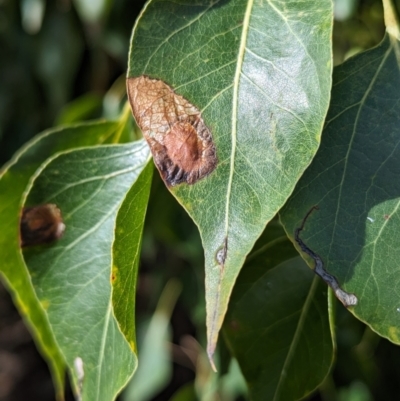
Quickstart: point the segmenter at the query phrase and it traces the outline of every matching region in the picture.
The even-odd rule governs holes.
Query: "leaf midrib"
[[[237,137],[237,122],[239,98],[239,84],[246,47],[250,18],[252,10],[254,4],[254,0],[249,0],[246,9],[243,21],[243,28],[239,48],[237,65],[233,85],[232,117],[232,136],[231,134],[232,141],[231,154],[229,178],[228,180],[225,213],[225,237],[228,238],[229,224],[229,218],[230,204],[232,189],[233,176],[235,160]]]
[[[239,93],[239,84],[243,63],[249,27],[249,23],[252,9],[254,4],[254,0],[249,0],[245,12],[243,22],[243,28],[241,36],[238,54],[237,63],[233,84],[232,114],[232,118],[231,122],[232,126],[231,144],[230,167],[227,189],[225,209],[225,213],[224,236],[223,243],[229,243],[228,232],[229,234],[229,221],[230,203],[232,191],[233,174],[234,170],[237,136],[237,122]],[[215,302],[214,313],[212,314],[211,323],[208,336],[208,353],[211,363],[215,347],[215,338],[220,328],[218,323],[218,319],[221,314],[219,310],[221,293],[221,285],[225,264],[225,260],[221,268],[217,286],[218,286]]]
[[[296,348],[299,342],[301,332],[304,326],[306,317],[311,305],[314,296],[318,285],[318,278],[319,277],[315,276],[311,284],[310,289],[304,304],[302,308],[298,323],[289,349],[283,365],[281,371],[278,383],[274,394],[273,401],[278,401],[279,399],[281,389],[284,384],[285,373],[289,366],[292,361]]]
[[[342,192],[345,178],[347,174],[347,170],[350,153],[353,147],[353,143],[357,133],[358,124],[362,109],[379,75],[381,70],[387,59],[392,50],[392,46],[390,46],[386,52],[373,77],[359,104],[359,105],[354,123],[352,134],[350,139],[349,144],[344,160],[345,161],[342,175],[341,180],[339,186],[339,191],[336,210],[335,214],[335,218],[331,240],[327,256],[327,259],[329,262],[332,249],[336,232],[336,228],[338,225],[337,217],[338,217],[341,204]]]

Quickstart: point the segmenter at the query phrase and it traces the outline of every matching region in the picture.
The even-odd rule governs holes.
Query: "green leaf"
[[[328,105],[331,80],[331,45],[332,11],[330,1],[283,2],[275,3],[254,0],[216,1],[199,0],[190,2],[181,0],[177,1],[153,0],[147,4],[135,26],[131,45],[128,77],[146,76],[164,81],[199,110],[206,125],[211,131],[218,159],[217,167],[210,175],[192,185],[181,184],[170,189],[199,227],[205,251],[208,354],[212,357],[234,283],[248,253],[268,222],[282,206],[292,191],[297,181],[310,162],[318,147],[320,134]]]
[[[100,23],[103,18],[104,20],[112,4],[111,0],[74,0],[74,4],[79,15],[82,20],[86,23],[91,23],[93,24]]]
[[[327,270],[336,277],[344,290],[358,297],[358,304],[348,309],[357,317],[368,324],[374,331],[396,343],[400,343],[399,319],[400,315],[400,249],[398,235],[399,230],[400,174],[400,99],[399,42],[387,36],[378,47],[358,55],[335,69],[331,104],[324,131],[321,147],[314,161],[300,181],[296,190],[282,213],[282,221],[290,237],[311,206],[318,205],[320,211],[315,211],[306,223],[303,238],[308,247],[321,256]]]
[[[179,388],[169,401],[198,401],[198,399],[196,395],[195,386],[193,382],[190,382]]]
[[[248,392],[245,380],[243,376],[238,363],[236,359],[232,358],[228,367],[227,373],[220,378],[220,384],[222,399],[230,400],[234,400],[240,397],[247,399]]]
[[[130,188],[138,178],[149,158],[148,145],[142,140],[130,144],[85,148],[63,153],[50,160],[35,179],[27,200],[27,206],[54,202],[61,210],[66,228],[64,236],[58,241],[50,245],[26,249],[24,256],[38,297],[45,309],[57,342],[73,375],[76,389],[82,386],[79,377],[73,369],[76,358],[82,359],[84,375],[82,395],[82,401],[113,400],[133,373],[137,363],[133,335],[125,325],[128,318],[132,320],[131,309],[127,307],[127,316],[117,307],[120,324],[115,318],[113,307],[120,299],[123,290],[116,285],[116,297],[112,298],[112,280],[117,281],[118,275],[126,276],[127,272],[117,272],[113,269],[112,250],[115,223],[120,206]],[[136,193],[138,205],[146,204],[150,181],[147,170],[140,189],[144,194]],[[121,243],[115,245],[116,256],[114,262],[124,268],[137,267],[137,260],[132,260],[130,266],[123,266],[122,258],[118,253]],[[131,208],[136,194],[128,193],[122,216]],[[136,227],[141,228],[144,218],[143,206],[139,212]],[[129,252],[139,253],[140,243],[131,245]],[[138,233],[126,232],[127,236],[141,240]],[[120,231],[116,237],[116,241],[124,241],[123,235]],[[134,268],[130,273],[137,276]]]
[[[141,358],[141,362],[135,375],[127,387],[122,396],[123,401],[145,401],[153,399],[162,389],[168,385],[172,375],[172,362],[170,348],[169,344],[172,344],[172,330],[170,324],[171,315],[181,291],[181,286],[179,282],[171,279],[167,284],[160,298],[155,312],[152,316],[145,333],[139,346],[139,351]]]
[[[63,107],[56,120],[55,125],[62,125],[74,123],[90,119],[101,114],[102,101],[102,97],[95,93],[89,93],[75,99]]]
[[[341,388],[338,395],[338,401],[373,401],[373,396],[368,388],[363,382],[359,381],[353,381],[348,388]]]
[[[326,290],[326,286],[307,266],[299,257],[294,257],[296,252],[291,242],[284,236],[271,241],[250,255],[236,282],[224,326],[224,336],[233,354],[237,359],[249,387],[250,397],[253,401],[276,400],[288,401],[301,399],[318,387],[327,375],[333,362],[333,342],[330,331]]]
[[[136,285],[140,256],[142,238],[142,234],[150,190],[153,172],[153,166],[148,163],[127,194],[118,212],[117,219],[115,225],[115,237],[112,250],[113,254],[113,262],[111,275],[113,288],[112,295],[112,299],[115,316],[119,323],[122,332],[125,336],[133,351],[137,353],[136,346],[135,323],[131,321],[135,315]]]
[[[31,177],[42,162],[57,152],[72,148],[110,142],[119,133],[120,125],[116,122],[94,122],[46,131],[32,140],[18,152],[10,162],[0,171],[0,224],[2,228],[0,236],[1,262],[0,271],[5,281],[21,314],[28,323],[38,347],[41,351],[49,364],[55,386],[58,399],[63,399],[64,379],[64,362],[55,342],[42,308],[34,293],[30,279],[21,254],[19,234],[19,224],[21,211],[26,195],[26,189]]]

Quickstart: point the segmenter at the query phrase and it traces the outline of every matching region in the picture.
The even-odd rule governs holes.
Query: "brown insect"
[[[300,233],[304,228],[306,221],[314,210],[318,210],[320,208],[316,205],[309,210],[303,219],[300,227],[296,228],[294,236],[295,240],[298,244],[303,252],[307,254],[313,259],[315,264],[314,268],[314,272],[319,276],[331,287],[334,292],[336,296],[342,303],[345,307],[355,306],[359,302],[355,294],[348,293],[341,288],[336,278],[329,273],[324,267],[324,263],[319,255],[317,254],[306,245],[300,237]]]
[[[59,239],[63,234],[65,230],[65,225],[63,222],[60,209],[54,204],[44,204],[38,206],[23,208],[20,224],[20,230],[21,246],[23,247],[48,243]]]
[[[172,186],[182,183],[193,184],[211,173],[215,168],[217,164],[216,152],[211,133],[205,124],[198,109],[182,96],[176,94],[172,88],[163,81],[143,76],[127,79],[127,85],[128,95],[134,116],[146,139],[151,149],[155,163],[162,177],[167,184]]]

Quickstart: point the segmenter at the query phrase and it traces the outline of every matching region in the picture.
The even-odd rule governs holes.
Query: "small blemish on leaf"
[[[224,266],[227,254],[227,239],[226,237],[223,244],[217,251],[215,257],[216,261],[220,266]]]
[[[130,347],[135,354],[137,351],[135,342],[131,340],[130,342],[129,340],[129,342]]]
[[[50,301],[46,299],[42,299],[40,303],[44,310],[47,310],[48,309],[50,305]]]
[[[390,339],[396,342],[399,342],[400,340],[400,332],[399,328],[395,327],[389,327],[389,329],[388,330]]]
[[[238,324],[237,320],[231,320],[229,324],[232,330],[237,331],[239,328],[239,322]]]
[[[390,219],[390,215],[386,214],[385,213],[384,218],[385,220],[389,220]]]
[[[118,268],[115,266],[113,266],[111,274],[111,282],[114,284],[117,278],[118,274]]]
[[[61,238],[65,230],[65,225],[63,221],[60,209],[54,204],[44,204],[32,207],[27,207],[23,209],[20,224],[20,230],[21,246],[23,247],[48,243],[52,242]]]
[[[132,108],[133,114],[149,145],[153,155],[154,161],[162,177],[166,184],[172,186],[182,183],[193,184],[211,173],[217,165],[216,151],[210,130],[205,124],[198,109],[182,96],[176,94],[172,88],[161,80],[153,79],[143,75],[138,77],[127,79],[127,87],[129,100]]]

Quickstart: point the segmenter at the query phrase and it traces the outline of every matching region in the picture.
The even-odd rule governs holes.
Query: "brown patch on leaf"
[[[182,183],[193,184],[211,173],[215,168],[217,164],[216,152],[211,133],[205,124],[198,109],[182,96],[176,94],[172,88],[163,81],[143,76],[133,78],[127,78],[127,85],[128,95],[134,116],[146,139],[151,149],[155,163],[162,177],[167,184],[172,186]]]
[[[23,208],[20,224],[20,230],[21,246],[23,247],[43,244],[55,241],[61,237],[65,230],[65,225],[63,222],[60,209],[54,204],[44,204],[38,206]]]

